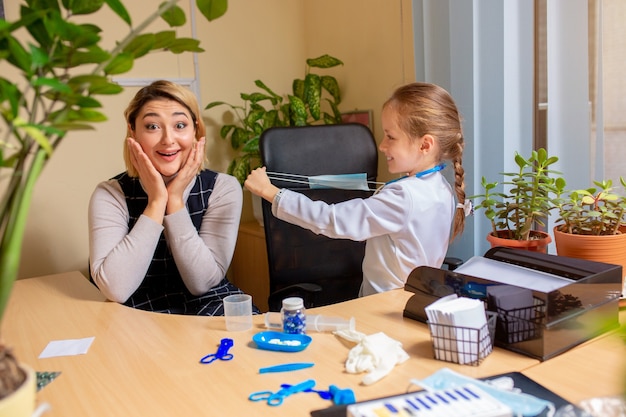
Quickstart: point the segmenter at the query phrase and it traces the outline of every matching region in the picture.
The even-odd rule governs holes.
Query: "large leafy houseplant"
[[[306,60],[305,75],[303,79],[298,78],[292,81],[292,90],[290,94],[282,95],[276,93],[260,80],[256,80],[255,84],[261,91],[239,94],[244,103],[240,105],[229,104],[223,101],[215,101],[208,104],[205,109],[223,105],[229,106],[235,115],[234,122],[221,126],[220,135],[223,139],[230,139],[231,147],[236,153],[228,168],[228,173],[236,177],[242,185],[251,170],[260,165],[259,138],[264,131],[272,127],[291,126],[301,126],[317,123],[332,124],[341,123],[341,114],[338,107],[341,101],[340,88],[335,77],[328,75],[322,75],[312,72],[312,68],[325,69],[343,65],[343,61],[328,55],[323,55],[319,57]]]
[[[485,215],[491,224],[491,235],[511,240],[526,241],[537,239],[539,229],[544,228],[550,212],[555,208],[558,190],[564,188],[565,180],[561,177],[553,177],[559,172],[551,170],[550,166],[557,162],[558,158],[554,156],[549,156],[545,148],[533,151],[527,159],[515,152],[515,162],[518,168],[517,172],[502,173],[508,180],[503,182],[503,191],[497,191],[498,182],[488,182],[483,176],[481,184],[485,193],[469,197],[476,201],[475,208],[484,210]]]
[[[147,32],[148,25],[161,18],[172,28],[184,25],[186,21],[185,12],[176,4],[181,0],[167,0],[162,3],[143,21],[135,26],[121,0],[26,0],[20,5],[19,16],[15,21],[0,20],[0,64],[4,69],[0,74],[0,177],[2,181],[0,207],[0,321],[5,310],[18,270],[26,221],[35,183],[56,149],[71,130],[93,129],[93,123],[106,120],[97,97],[121,93],[124,89],[110,80],[111,76],[125,73],[132,69],[134,61],[153,51],[168,51],[172,53],[201,52],[198,40],[178,37],[174,30]],[[108,27],[122,36],[109,51],[101,45],[101,28],[92,23],[84,23],[87,17],[100,11],[105,4],[121,19],[120,24]],[[227,8],[227,0],[196,0],[196,5],[203,16],[210,21],[223,15]],[[23,376],[17,373],[11,376],[0,375],[0,398],[21,384]],[[120,30],[124,23],[128,28],[126,33]]]

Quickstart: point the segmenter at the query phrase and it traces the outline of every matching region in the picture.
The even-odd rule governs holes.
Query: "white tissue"
[[[389,337],[385,334],[381,332],[366,336],[360,332],[346,330],[335,332],[335,334],[347,340],[357,343],[350,351],[345,365],[347,373],[356,373],[369,372],[360,382],[365,385],[370,385],[378,381],[391,372],[395,365],[400,364],[407,360],[409,356],[403,349],[401,343]]]

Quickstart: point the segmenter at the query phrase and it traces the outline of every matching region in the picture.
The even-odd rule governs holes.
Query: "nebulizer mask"
[[[527,394],[509,389],[512,387],[503,388],[492,382],[487,382],[464,376],[447,368],[443,368],[430,376],[422,380],[412,379],[411,383],[419,386],[429,391],[449,389],[469,384],[474,384],[498,401],[508,406],[513,412],[514,416],[533,417],[541,415],[548,417],[553,417],[555,414],[555,406],[552,402]]]

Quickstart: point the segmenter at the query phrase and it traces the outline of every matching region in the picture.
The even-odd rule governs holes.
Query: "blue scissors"
[[[205,356],[200,359],[200,363],[207,364],[211,363],[216,360],[223,360],[225,361],[233,359],[233,354],[229,353],[229,349],[233,346],[234,343],[232,339],[228,338],[223,338],[220,343],[220,345],[216,353],[212,353]]]
[[[268,405],[273,406],[277,406],[282,404],[284,398],[292,394],[305,391],[311,389],[315,386],[315,380],[310,379],[303,382],[286,388],[282,388],[276,392],[266,391],[261,391],[250,394],[249,400],[254,401],[265,401],[266,399]]]

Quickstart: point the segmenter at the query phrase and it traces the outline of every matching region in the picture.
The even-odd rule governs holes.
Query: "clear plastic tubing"
[[[306,314],[306,331],[329,332],[341,330],[355,330],[355,318],[346,319],[338,317],[333,317],[321,315],[310,314]],[[283,323],[281,313],[277,312],[266,312],[264,319],[266,328],[281,331],[283,330]]]

